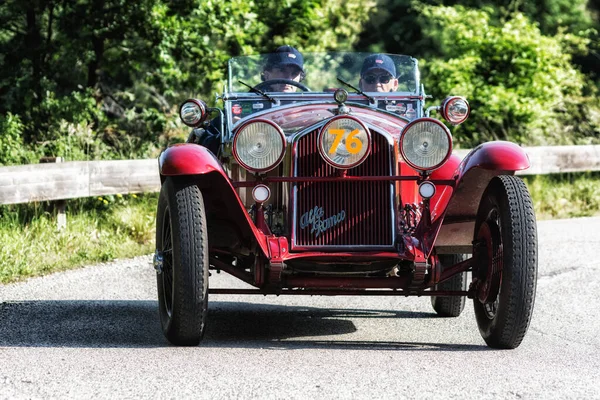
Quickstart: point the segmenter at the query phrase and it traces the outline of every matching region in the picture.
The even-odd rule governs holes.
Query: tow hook
[[[154,268],[158,274],[161,274],[163,270],[163,253],[157,250],[156,251],[154,255],[153,264]]]

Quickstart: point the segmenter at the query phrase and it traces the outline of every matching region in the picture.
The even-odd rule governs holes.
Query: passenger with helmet
[[[365,92],[392,92],[397,90],[398,86],[398,82],[395,65],[391,58],[384,54],[374,54],[374,55],[367,56],[363,62],[359,84],[360,89]]]

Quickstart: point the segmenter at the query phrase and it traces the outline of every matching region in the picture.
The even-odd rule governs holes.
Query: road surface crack
[[[543,336],[549,336],[557,338],[566,341],[570,343],[578,344],[588,346],[590,346],[597,349],[600,349],[600,345],[574,340],[570,337],[566,337],[558,334],[545,332],[544,330],[539,329],[532,327],[530,327],[531,331],[535,332]]]
[[[579,265],[581,266],[569,267],[565,268],[540,274],[538,278],[538,279],[547,278],[552,278],[561,275],[570,273],[575,272],[579,270],[586,269],[596,270],[599,269],[592,266],[591,268],[589,265]]]

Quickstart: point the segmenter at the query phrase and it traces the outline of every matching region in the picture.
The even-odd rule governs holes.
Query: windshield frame
[[[309,107],[314,104],[330,104],[332,109],[339,107],[334,98],[334,90],[329,89],[320,92],[314,91],[279,92],[265,91],[265,95],[247,90],[234,91],[232,85],[234,80],[232,63],[245,57],[232,57],[228,63],[228,81],[222,96],[218,96],[223,102],[225,122],[224,141],[229,142],[233,140],[235,130],[244,123],[254,118],[258,118],[277,111],[285,112],[296,107]],[[348,99],[344,104],[352,109],[369,109],[393,116],[408,123],[413,119],[424,116],[425,95],[423,86],[420,80],[420,74],[417,59],[409,56],[399,55],[392,55],[412,64],[404,68],[414,72],[408,79],[410,83],[414,78],[414,86],[413,91],[369,92],[359,93],[336,80],[338,86],[334,89],[345,89],[348,93]],[[408,118],[395,112],[390,111],[389,107],[401,106],[404,104],[412,113],[412,117]],[[378,53],[345,53],[315,53],[319,54],[329,54],[340,55],[352,54],[356,59]],[[295,133],[284,129],[286,136]],[[249,57],[266,57],[264,55]],[[370,101],[369,96],[373,99],[374,103]],[[254,65],[258,65],[255,58]],[[242,106],[245,111],[240,111]],[[255,82],[246,82],[250,84]]]
[[[309,69],[308,74],[319,72],[311,70],[310,59],[315,59],[329,57],[334,59],[346,57],[351,57],[357,60],[362,64],[362,60],[370,55],[383,54],[394,59],[398,65],[405,64],[399,61],[404,61],[412,63],[413,74],[407,78],[414,81],[414,89],[395,92],[369,92],[365,91],[368,95],[380,97],[394,93],[405,95],[412,95],[419,94],[421,90],[420,73],[418,60],[413,57],[405,55],[386,53],[356,52],[326,52],[320,53],[316,53],[305,53],[305,58],[308,62],[304,65]],[[229,59],[227,69],[227,80],[224,95],[236,93],[247,93],[247,91],[240,91],[234,90],[234,83],[240,80],[241,76],[234,76],[235,69],[238,65],[243,63],[245,59],[258,65],[263,65],[262,61],[268,57],[270,53],[257,55],[233,57]],[[298,91],[290,93],[264,90],[270,97],[304,97],[301,93],[310,93],[327,94],[331,92],[327,91],[322,91],[306,92]],[[343,88],[350,93],[355,93],[354,90],[336,81],[337,82],[330,82],[339,88]],[[260,69],[254,69],[252,75],[256,77],[260,76]],[[254,87],[262,82],[255,83],[255,81],[247,82],[243,82]],[[353,68],[357,68],[358,63],[354,63]],[[360,79],[360,74],[357,74],[355,78]],[[357,82],[349,82],[354,85]]]

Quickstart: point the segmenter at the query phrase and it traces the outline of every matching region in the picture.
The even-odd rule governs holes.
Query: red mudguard
[[[435,241],[436,248],[445,246],[453,252],[464,252],[469,249],[473,235],[472,229],[482,195],[492,178],[502,174],[513,174],[517,171],[526,169],[530,167],[529,158],[523,149],[514,143],[502,141],[494,141],[477,146],[458,164],[459,158],[455,156],[441,168],[432,174],[432,179],[450,179],[456,182],[454,188],[448,186],[439,192],[431,202],[433,224],[427,242],[431,244]]]
[[[161,176],[168,176],[191,175],[206,174],[212,172],[219,172],[226,178],[228,177],[223,170],[221,164],[214,155],[205,147],[194,144],[176,144],[164,151],[159,158],[159,169]]]
[[[265,256],[269,255],[269,250],[265,234],[258,230],[245,208],[231,182],[218,159],[205,147],[194,144],[177,144],[164,151],[159,158],[159,169],[162,181],[167,176],[190,176],[202,188],[207,187],[211,189],[203,194],[207,196],[218,196],[218,200],[226,205],[229,211],[227,215],[256,241]]]
[[[432,200],[432,207],[434,219],[445,211],[447,216],[453,215],[460,209],[471,214],[475,212],[482,194],[490,180],[496,175],[505,174],[512,174],[516,171],[529,168],[530,164],[528,157],[524,150],[514,143],[502,141],[495,141],[482,144],[473,149],[462,161],[456,156],[452,156],[448,162],[441,168],[433,172],[431,179],[455,180],[455,188],[448,187],[438,192]],[[452,207],[449,211],[446,206],[451,206],[458,202],[464,206],[471,204],[466,207]]]
[[[516,144],[504,141],[495,141],[482,144],[473,149],[465,158],[461,164],[460,172],[462,177],[465,173],[474,168],[481,168],[489,170],[495,170],[513,172],[526,169],[530,167],[529,158],[523,149]]]

